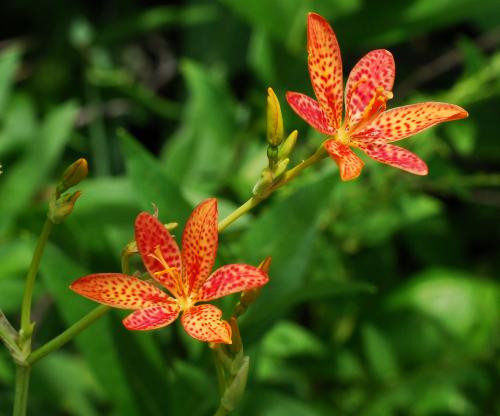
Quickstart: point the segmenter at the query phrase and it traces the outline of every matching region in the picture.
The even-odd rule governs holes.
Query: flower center
[[[181,297],[177,298],[177,302],[182,311],[186,311],[192,307],[193,307],[196,302],[196,299],[193,299],[189,296],[185,297]]]
[[[167,288],[171,291],[172,295],[176,298],[179,304],[184,303],[188,300],[187,291],[183,281],[182,277],[178,268],[169,266],[169,265],[164,258],[159,245],[157,246],[154,252],[148,255],[153,258],[159,262],[164,269],[156,272],[154,272],[154,276],[160,278],[166,275],[168,277]]]
[[[337,131],[336,134],[336,138],[340,143],[344,144],[349,145],[351,140],[350,141],[350,136],[348,128],[346,128],[342,125]]]

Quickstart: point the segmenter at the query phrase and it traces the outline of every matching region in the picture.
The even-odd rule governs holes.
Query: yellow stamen
[[[186,297],[186,293],[182,279],[178,268],[169,266],[162,254],[160,246],[157,246],[154,252],[147,255],[158,261],[165,269],[154,273],[154,276],[160,277],[167,274],[175,284],[175,288],[169,288],[174,296],[178,299]]]
[[[360,120],[355,125],[350,128],[350,132],[351,136],[355,131],[358,131],[375,119],[376,117],[386,109],[386,104],[388,100],[393,98],[393,94],[391,91],[385,90],[382,86],[378,86],[375,90],[374,95],[366,107]]]

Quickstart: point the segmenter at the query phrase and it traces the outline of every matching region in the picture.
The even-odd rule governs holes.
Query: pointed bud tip
[[[289,157],[289,156],[292,152],[296,144],[298,136],[298,131],[294,129],[288,136],[285,140],[284,142],[279,149],[278,154],[278,158],[281,159],[285,159]]]
[[[268,143],[272,146],[278,146],[283,140],[284,131],[283,126],[283,120],[280,106],[279,101],[277,97],[272,88],[269,87],[267,91],[268,91],[267,102],[267,139]]]
[[[87,177],[88,173],[88,163],[86,159],[80,158],[67,168],[63,175],[63,181],[67,184],[69,188],[77,184]]]
[[[272,258],[270,255],[263,260],[261,262],[258,267],[258,268],[262,270],[266,273],[268,273],[272,262]]]

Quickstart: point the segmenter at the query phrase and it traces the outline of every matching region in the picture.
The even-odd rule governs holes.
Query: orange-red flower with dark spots
[[[378,161],[418,175],[425,175],[429,172],[426,163],[408,150],[388,143],[405,138],[439,123],[468,117],[468,113],[461,107],[451,104],[436,102],[427,102],[405,106],[386,111],[386,102],[393,97],[392,90],[395,74],[395,64],[391,53],[385,49],[374,50],[365,55],[353,68],[347,80],[345,95],[345,117],[342,123],[343,91],[342,62],[339,46],[334,32],[326,20],[318,14],[310,13],[308,17],[308,62],[310,77],[317,101],[303,94],[289,91],[286,96],[288,102],[295,112],[319,132],[330,136],[324,143],[325,149],[338,165],[342,180],[351,180],[358,177],[364,165],[363,161],[352,151],[350,147],[359,148],[372,158]]]
[[[187,333],[196,339],[207,342],[224,343],[231,344],[231,328],[228,322],[221,320],[222,312],[216,307],[210,304],[195,305],[197,303],[217,299],[230,294],[259,287],[267,283],[269,279],[267,273],[260,269],[246,264],[232,264],[223,266],[210,275],[214,264],[218,243],[217,219],[217,199],[208,199],[196,207],[187,222],[182,239],[182,253],[173,237],[154,215],[144,212],[139,214],[135,223],[135,237],[138,249],[147,270],[154,280],[168,291],[170,295],[159,289],[156,285],[133,276],[117,273],[107,273],[95,274],[83,277],[71,284],[70,288],[81,295],[98,302],[116,308],[135,310],[122,321],[126,328],[133,330],[149,330],[159,328],[171,324],[182,311],[181,322]]]

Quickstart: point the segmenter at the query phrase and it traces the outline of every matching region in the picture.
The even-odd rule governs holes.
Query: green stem
[[[30,365],[32,365],[50,353],[60,348],[93,323],[108,312],[111,308],[105,305],[99,305],[59,335],[37,349],[31,353],[27,360]],[[130,274],[130,253],[126,250],[123,251],[121,259],[121,263],[122,273],[126,274]]]
[[[0,339],[4,344],[10,353],[12,357],[16,360],[22,359],[22,351],[18,344],[18,333],[12,326],[2,311],[0,309]]]
[[[269,187],[263,195],[253,196],[225,218],[218,223],[218,231],[220,232],[224,231],[227,227],[271,195],[275,191],[291,181],[296,177],[304,170],[318,161],[324,158],[328,155],[322,144],[314,154],[283,174],[283,176],[276,182]]]
[[[307,159],[304,160],[293,168],[285,172],[281,180],[271,187],[271,193],[275,190],[288,183],[297,176],[304,170],[308,167],[328,156],[323,144],[321,145],[314,154]]]
[[[32,333],[31,314],[31,308],[33,291],[36,277],[43,252],[50,233],[54,224],[48,219],[46,220],[36,246],[26,278],[25,288],[24,293],[21,310],[21,327],[20,332],[22,341],[30,338]]]
[[[14,403],[13,416],[25,416],[27,412],[28,390],[31,370],[30,366],[17,365],[16,372],[16,379],[15,390]]]
[[[109,306],[101,305],[94,309],[62,333],[33,352],[31,354],[28,358],[28,362],[31,366],[51,352],[58,349],[64,345],[106,313],[111,309]]]
[[[240,217],[244,215],[244,214],[248,212],[261,202],[264,198],[253,196],[243,204],[225,218],[219,222],[218,227],[218,233],[222,232],[230,225]]]
[[[225,416],[229,414],[229,412],[222,404],[217,410],[214,416]]]
[[[217,355],[218,353],[215,349],[211,352],[213,352],[213,357],[215,365],[219,390],[220,395],[222,396],[226,388],[226,384],[224,370],[222,365]],[[216,348],[220,348],[219,344],[218,346],[217,344]]]
[[[130,254],[128,253],[123,253],[121,257],[121,265],[122,273],[125,274],[130,275]]]

